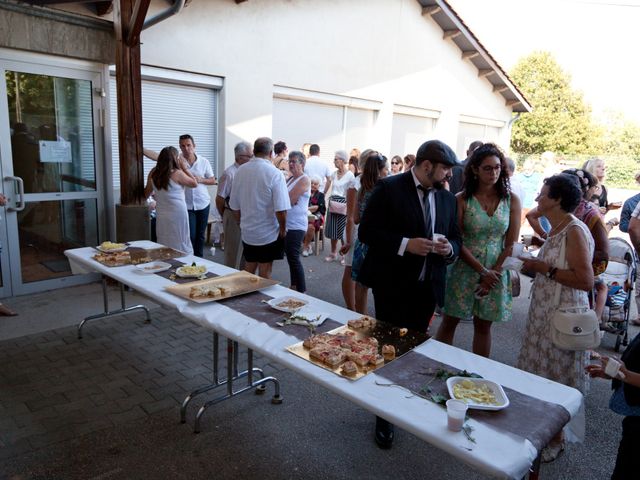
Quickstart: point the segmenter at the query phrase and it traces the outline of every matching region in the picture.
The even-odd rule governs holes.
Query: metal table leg
[[[264,393],[266,383],[271,381],[274,385],[274,395],[271,400],[273,404],[281,404],[283,400],[280,394],[280,382],[273,376],[265,377],[262,369],[253,367],[253,351],[249,348],[247,369],[243,371],[238,371],[238,343],[227,339],[227,380],[220,381],[218,377],[218,333],[213,333],[213,367],[213,383],[200,387],[188,394],[181,406],[180,415],[181,424],[186,422],[186,410],[192,399],[196,396],[222,386],[226,385],[226,393],[202,405],[196,415],[194,425],[194,432],[199,434],[201,417],[209,407],[246,391],[253,389],[258,393]],[[234,391],[233,382],[242,378],[247,376],[247,386]],[[254,373],[259,375],[260,380],[254,381]]]
[[[99,314],[92,315],[85,318],[81,321],[77,328],[78,335],[78,339],[82,339],[82,329],[85,323],[89,321],[101,318],[106,318],[117,315],[129,313],[138,310],[144,310],[146,313],[146,318],[145,322],[147,323],[152,322],[148,308],[144,305],[141,304],[129,307],[126,307],[125,299],[124,284],[119,283],[120,287],[121,307],[120,309],[109,311],[107,284],[107,277],[102,274],[102,286],[103,296],[104,312]]]

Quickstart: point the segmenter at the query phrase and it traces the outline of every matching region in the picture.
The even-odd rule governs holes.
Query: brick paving
[[[209,383],[212,376],[211,333],[182,318],[175,311],[159,308],[153,311],[151,324],[144,323],[144,314],[132,314],[91,322],[85,327],[83,340],[76,339],[75,327],[62,328],[43,333],[0,342],[0,454],[0,458],[10,458],[74,437],[133,422],[167,410],[177,411],[186,394],[197,386]],[[259,367],[266,362],[254,353],[254,364]],[[240,354],[241,365],[246,361],[246,348]],[[268,372],[279,371],[278,367],[266,365]],[[223,373],[226,361],[221,357],[220,368]]]

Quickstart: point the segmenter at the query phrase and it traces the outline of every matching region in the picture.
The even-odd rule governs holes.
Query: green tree
[[[626,118],[623,113],[614,111],[607,111],[603,123],[603,150],[605,154],[621,156],[627,156],[640,161],[640,125]]]
[[[518,62],[511,73],[512,79],[532,105],[533,109],[532,113],[524,113],[519,120],[514,123],[512,131],[511,147],[514,152],[532,154],[548,151],[561,154],[595,154],[601,146],[601,130],[591,122],[591,107],[583,99],[582,93],[572,88],[570,75],[565,73],[549,52],[534,52]]]

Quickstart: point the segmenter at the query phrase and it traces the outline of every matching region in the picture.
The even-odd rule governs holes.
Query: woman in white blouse
[[[338,259],[338,240],[343,241],[344,232],[347,218],[346,215],[346,191],[348,187],[354,180],[354,175],[348,168],[348,157],[345,151],[341,150],[335,152],[334,163],[337,169],[333,174],[331,178],[331,194],[327,206],[327,219],[325,227],[325,236],[331,240],[331,254],[324,259],[329,262]]]

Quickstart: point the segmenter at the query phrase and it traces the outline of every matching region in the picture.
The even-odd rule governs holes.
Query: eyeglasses
[[[501,168],[503,168],[499,165],[494,166],[494,167],[486,165],[488,166],[486,166],[481,167],[482,172],[483,171],[489,173],[493,171],[501,171]]]
[[[402,163],[397,161],[393,161],[390,163],[396,165]]]

